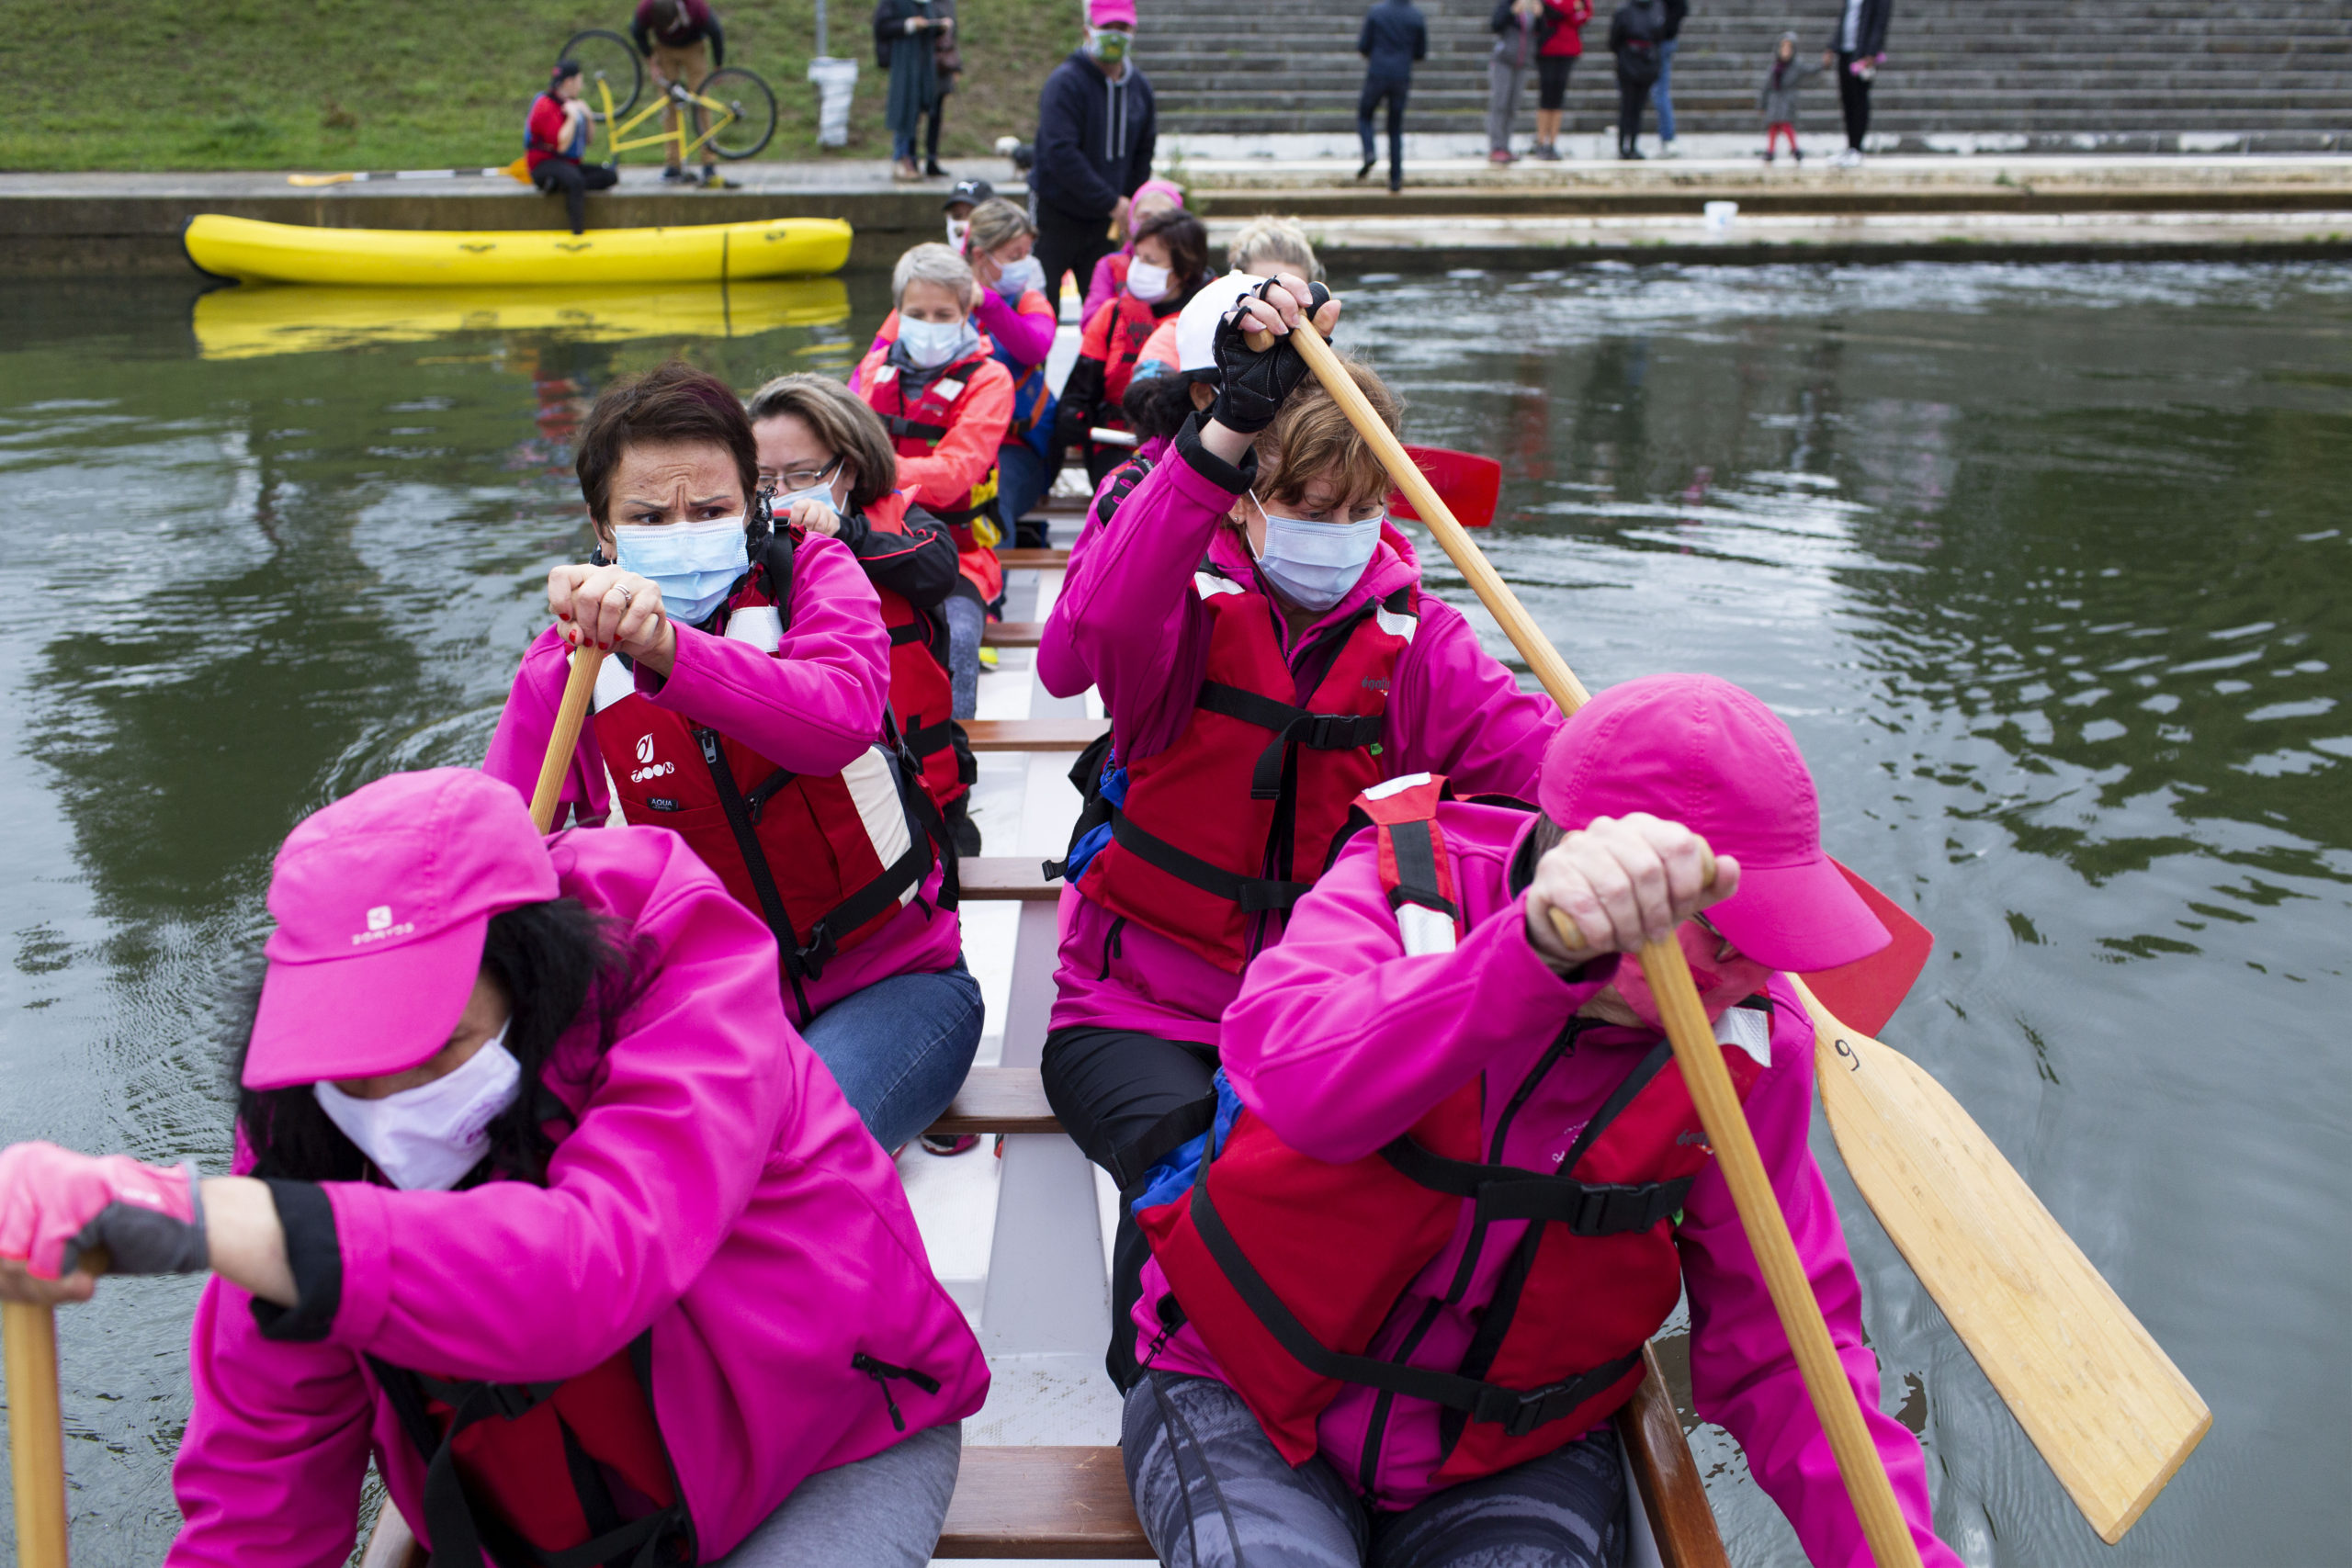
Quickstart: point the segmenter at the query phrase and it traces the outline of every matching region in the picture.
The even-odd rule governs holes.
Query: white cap
[[[1264,280],[1235,270],[1211,279],[1184,307],[1178,317],[1177,340],[1180,373],[1215,368],[1214,342],[1218,323],[1240,298],[1255,290]]]

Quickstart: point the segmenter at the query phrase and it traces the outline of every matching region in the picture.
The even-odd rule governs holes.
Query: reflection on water
[[[2338,1044],[2352,850],[2352,716],[2339,705],[2352,643],[2343,488],[2352,480],[2352,276],[2341,268],[1909,266],[1880,269],[1673,269],[1336,280],[1351,302],[1341,336],[1402,385],[1413,436],[1500,456],[1505,506],[1484,543],[1589,683],[1670,668],[1713,670],[1758,689],[1791,720],[1816,766],[1832,845],[1939,932],[1939,956],[1887,1033],[1961,1097],[2214,1406],[2215,1431],[2120,1551],[2099,1547],[1820,1145],[1854,1236],[1890,1407],[1924,1433],[1941,1529],[1976,1564],[2335,1562],[2347,1518],[2337,1432],[2352,1374],[2342,1330],[2352,1237],[2339,1196],[2352,1100]],[[584,549],[567,441],[597,388],[679,347],[744,389],[786,367],[845,368],[886,308],[881,279],[850,274],[831,299],[596,301],[538,316],[488,300],[419,318],[353,292],[331,313],[163,286],[35,285],[0,299],[0,558],[17,633],[0,649],[17,755],[0,775],[11,863],[0,985],[0,1134],[224,1162],[228,1102],[216,1067],[217,988],[258,944],[268,852],[300,813],[389,769],[478,758],[553,559]],[[79,1562],[152,1562],[173,1528],[166,1464],[186,1412],[185,1282],[127,1281],[63,1322]],[[1795,1564],[1794,1544],[1725,1441],[1698,1434],[1737,1562]],[[1469,597],[1439,560],[1431,580],[1458,604]]]

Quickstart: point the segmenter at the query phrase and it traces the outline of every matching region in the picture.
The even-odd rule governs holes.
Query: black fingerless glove
[[[1245,335],[1256,323],[1237,306],[1235,314],[1220,321],[1213,344],[1221,385],[1210,416],[1236,433],[1251,435],[1270,425],[1282,403],[1312,374],[1292,334],[1279,335],[1262,352],[1250,347]],[[1305,314],[1311,318],[1332,297],[1323,284],[1313,283]],[[1271,280],[1255,292],[1258,298],[1273,286]]]

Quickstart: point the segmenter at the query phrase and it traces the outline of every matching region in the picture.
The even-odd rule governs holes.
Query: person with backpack
[[[1842,0],[1840,15],[1821,57],[1824,67],[1836,67],[1847,146],[1836,162],[1840,168],[1860,165],[1870,125],[1870,93],[1875,74],[1886,59],[1885,41],[1894,0]]]
[[[270,874],[266,970],[243,999],[233,1044],[234,1125],[230,1175],[22,1143],[0,1152],[0,1298],[48,1303],[119,1289],[84,1269],[96,1252],[108,1275],[205,1274],[189,1336],[190,1406],[170,1479],[182,1523],[164,1560],[174,1568],[288,1568],[345,1562],[371,1465],[401,1515],[442,1563],[721,1562],[740,1568],[922,1568],[934,1549],[959,1470],[961,1420],[981,1408],[990,1377],[970,1327],[931,1269],[898,1171],[784,1011],[772,933],[678,833],[642,828],[541,834],[516,790],[476,770],[447,768],[382,777],[307,817],[279,848]]]
[[[1612,17],[1609,36],[1619,91],[1618,158],[1637,160],[1643,157],[1637,146],[1643,114],[1659,73],[1667,17],[1661,0],[1623,0]]]
[[[591,136],[592,116],[582,98],[582,67],[576,61],[565,60],[554,66],[548,88],[535,98],[527,115],[525,141],[526,165],[534,185],[544,193],[563,195],[571,231],[575,235],[584,232],[585,193],[611,189],[617,182],[617,171],[608,164],[589,164],[582,162]]]
[[[965,1077],[981,1034],[981,996],[962,958],[953,841],[888,715],[890,643],[875,590],[854,551],[823,531],[773,522],[759,476],[757,438],[741,400],[719,379],[674,360],[606,388],[580,432],[575,458],[595,553],[551,569],[546,593],[555,622],[526,649],[483,761],[484,772],[527,795],[537,781],[566,683],[571,649],[584,638],[606,650],[588,716],[565,771],[556,819],[602,826],[616,808],[628,824],[679,836],[772,935],[773,978],[790,1021],[885,1149],[910,1141],[944,1111]]]
[[[1120,1447],[1140,1523],[1163,1559],[1201,1568],[1511,1564],[1597,1568],[1623,1561],[1629,1528],[1624,1459],[1609,1420],[1641,1383],[1644,1348],[1687,1297],[1695,1411],[1728,1430],[1813,1564],[1862,1565],[1872,1559],[1824,1429],[1634,953],[1645,940],[1678,942],[1866,1427],[1925,1568],[1960,1568],[1961,1558],[1937,1538],[1919,1441],[1881,1406],[1878,1367],[1863,1334],[1861,1292],[1830,1191],[1809,1146],[1816,1032],[1789,972],[1840,965],[1884,947],[1889,936],[1821,849],[1815,789],[1789,728],[1756,697],[1711,675],[1659,675],[1603,690],[1549,739],[1532,801],[1479,801],[1442,770],[1391,777],[1356,796],[1325,874],[1293,908],[1286,936],[1249,968],[1223,1018],[1214,1122],[1161,1158],[1127,1196],[1152,1255],[1125,1323],[1144,1371],[1126,1394]]]
[[[1162,1154],[1208,1126],[1221,1018],[1251,962],[1282,942],[1290,908],[1320,872],[1349,801],[1361,789],[1420,768],[1449,772],[1467,788],[1525,795],[1557,714],[1485,650],[1464,615],[1424,590],[1411,542],[1385,520],[1389,478],[1343,411],[1312,378],[1287,331],[1307,310],[1328,335],[1339,314],[1327,290],[1289,273],[1275,280],[1237,278],[1212,338],[1217,372],[1209,410],[1186,416],[1159,463],[1130,463],[1098,504],[1039,645],[1039,676],[1057,695],[1098,688],[1112,728],[1074,770],[1089,794],[1062,870],[1058,987],[1042,1059],[1043,1084],[1065,1130],[1126,1192]],[[1123,1329],[1140,1281],[1142,1237],[1124,1213],[1114,1248],[1114,1337],[1105,1364],[1123,1391],[1136,1372],[1135,1337]],[[1367,367],[1345,360],[1356,385],[1393,430],[1396,399]],[[1246,335],[1260,327],[1283,334],[1261,350]]]
[[[1363,157],[1356,177],[1362,181],[1375,167],[1376,156],[1373,115],[1385,102],[1386,128],[1390,153],[1389,187],[1392,192],[1401,190],[1403,122],[1414,64],[1427,56],[1427,34],[1424,17],[1411,0],[1377,0],[1367,12],[1360,29],[1357,52],[1366,60],[1366,71],[1357,107],[1357,126]]]

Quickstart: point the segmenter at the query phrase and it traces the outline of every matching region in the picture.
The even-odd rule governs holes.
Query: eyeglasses
[[[808,489],[823,482],[839,468],[842,458],[838,456],[819,468],[805,467],[779,472],[763,473],[761,477],[763,487],[778,491],[794,491]]]

